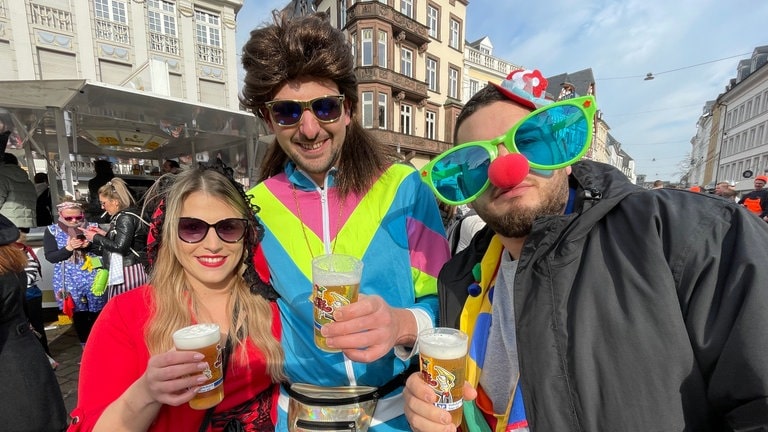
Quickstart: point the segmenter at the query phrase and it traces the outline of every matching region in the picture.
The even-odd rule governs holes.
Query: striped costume
[[[437,310],[436,275],[450,254],[434,196],[422,182],[413,168],[400,164],[391,165],[364,195],[349,194],[342,203],[334,186],[334,169],[330,171],[322,189],[289,162],[284,172],[258,185],[249,192],[262,210],[258,215],[267,230],[261,245],[267,260],[272,283],[281,297],[278,301],[283,327],[282,343],[286,354],[285,371],[292,382],[302,382],[325,386],[350,385],[381,386],[408,366],[409,360],[403,360],[392,352],[374,362],[367,364],[350,362],[340,353],[325,353],[314,345],[311,294],[311,260],[315,256],[331,252],[352,255],[362,259],[364,264],[360,293],[379,295],[392,307],[424,310],[433,320]],[[403,414],[402,387],[379,402],[370,431],[410,430]],[[277,430],[287,430],[286,408],[288,399],[282,395]]]

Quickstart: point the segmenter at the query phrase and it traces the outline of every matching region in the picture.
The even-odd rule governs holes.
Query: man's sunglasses
[[[179,239],[187,243],[199,243],[206,237],[211,227],[213,227],[217,235],[223,242],[230,243],[235,243],[241,240],[244,236],[249,222],[245,219],[235,218],[229,218],[220,220],[214,224],[210,224],[200,219],[188,217],[180,217],[178,225],[178,235]]]
[[[280,126],[285,127],[293,126],[299,122],[305,110],[309,109],[320,123],[331,123],[337,121],[341,116],[343,112],[343,107],[344,95],[326,95],[308,101],[290,100],[276,100],[268,102],[265,105],[269,112],[274,122]]]
[[[486,190],[489,184],[488,169],[490,164],[498,155],[498,145],[503,144],[509,152],[522,154],[528,160],[530,168],[541,170],[556,170],[570,165],[579,160],[587,151],[592,141],[594,116],[597,110],[594,98],[589,96],[560,101],[540,108],[530,113],[516,124],[504,134],[491,140],[470,142],[459,145],[437,156],[421,170],[422,180],[427,183],[439,199],[451,205],[459,205],[473,201]]]
[[[79,221],[83,220],[84,218],[83,214],[78,216],[67,216],[63,217],[64,220],[68,222]]]

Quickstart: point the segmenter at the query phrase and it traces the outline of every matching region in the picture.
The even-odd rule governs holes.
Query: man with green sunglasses
[[[453,257],[439,273],[440,325],[458,327],[470,335],[464,410],[464,431],[677,431],[768,430],[768,418],[768,267],[764,262],[768,231],[764,223],[735,204],[706,195],[671,189],[645,190],[630,183],[621,172],[607,165],[581,159],[592,140],[595,100],[589,96],[554,102],[541,98],[547,83],[538,71],[515,71],[500,85],[489,85],[470,99],[457,119],[454,148],[433,159],[420,173],[440,199],[453,204],[470,203],[487,225],[465,250]],[[453,431],[448,413],[433,406],[434,397],[419,375],[412,375],[405,386],[406,415],[414,431]]]

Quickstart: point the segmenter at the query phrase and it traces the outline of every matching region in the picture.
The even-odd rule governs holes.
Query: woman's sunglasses
[[[451,205],[459,205],[473,201],[486,190],[489,184],[488,169],[490,164],[498,155],[498,145],[502,144],[511,152],[522,154],[528,160],[530,168],[541,170],[556,170],[570,165],[579,160],[587,151],[592,141],[594,116],[597,110],[594,97],[586,96],[554,103],[535,110],[522,119],[504,134],[491,140],[470,142],[459,145],[437,156],[421,170],[422,180],[427,183],[439,199]]]
[[[78,216],[67,216],[63,217],[64,220],[68,222],[79,221],[83,220],[84,218],[83,214]]]
[[[341,116],[343,112],[343,107],[344,95],[329,95],[316,98],[308,101],[290,100],[276,100],[268,102],[265,105],[275,123],[282,127],[289,127],[297,124],[300,120],[305,110],[309,109],[320,123],[331,123],[337,121]]]
[[[235,243],[241,240],[244,236],[247,229],[248,223],[247,219],[233,218],[223,219],[213,224],[210,224],[200,219],[188,217],[180,217],[178,225],[178,235],[179,239],[187,243],[199,243],[206,237],[211,227],[213,227],[217,235],[223,242],[230,243]]]

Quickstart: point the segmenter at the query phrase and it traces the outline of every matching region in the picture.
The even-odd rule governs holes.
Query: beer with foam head
[[[221,337],[218,324],[196,324],[176,331],[173,335],[174,345],[178,351],[194,351],[202,354],[206,357],[201,361],[208,363],[208,368],[202,372],[209,378],[201,386],[194,398],[188,402],[191,408],[199,410],[204,410],[215,406],[223,400],[224,396],[223,386],[222,355]]]
[[[321,333],[322,326],[334,321],[333,314],[336,309],[357,301],[363,264],[360,260],[352,256],[335,254],[321,256],[313,259],[312,266],[313,292],[310,299],[313,305],[314,339],[316,346],[320,349],[327,352],[341,352],[337,349],[332,349],[327,346],[326,339]]]
[[[463,393],[463,387],[465,379],[466,356],[468,345],[468,338],[466,334],[456,329],[439,327],[422,331],[419,335],[420,366],[422,377],[430,386],[438,397],[435,406],[450,412],[453,424],[458,426],[462,421]]]

